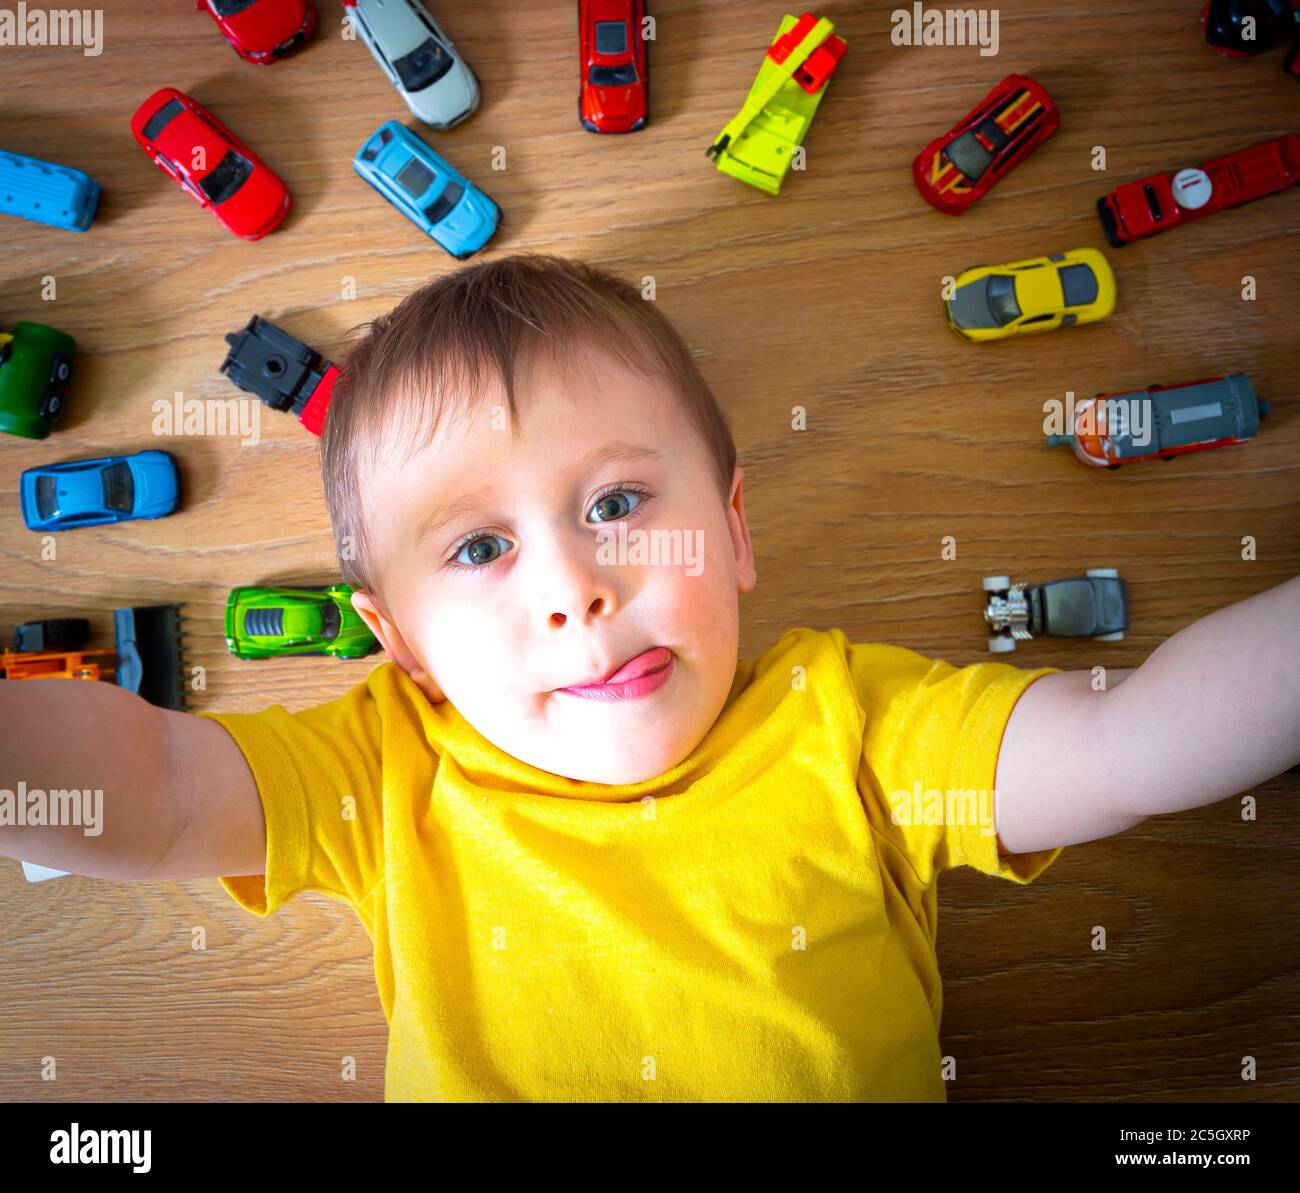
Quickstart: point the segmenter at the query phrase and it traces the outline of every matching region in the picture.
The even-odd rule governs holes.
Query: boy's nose
[[[597,559],[593,543],[588,539],[580,545],[559,544],[546,561],[537,561],[546,573],[548,582],[539,585],[539,607],[548,629],[560,628],[573,620],[582,625],[598,617],[607,617],[617,609],[619,601],[614,584],[614,569],[603,565]]]

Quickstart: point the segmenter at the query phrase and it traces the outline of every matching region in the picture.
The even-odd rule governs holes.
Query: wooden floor
[[[482,109],[458,130],[426,138],[499,201],[508,218],[489,253],[537,250],[584,258],[655,284],[735,425],[761,582],[743,602],[742,655],[752,658],[792,624],[842,628],[852,639],[893,641],[960,665],[986,658],[979,578],[997,572],[1036,582],[1112,565],[1129,581],[1133,627],[1123,644],[1036,643],[1013,657],[1021,666],[1132,666],[1185,624],[1300,572],[1300,190],[1116,251],[1106,248],[1093,203],[1119,182],[1205,159],[1300,127],[1300,89],[1280,71],[1280,53],[1231,64],[1204,47],[1193,0],[1002,0],[997,57],[970,47],[895,47],[889,38],[892,3],[825,3],[849,47],[807,141],[807,167],[773,200],[715,172],[702,152],[741,103],[784,9],[757,2],[654,0],[652,125],[630,138],[599,138],[581,131],[575,114],[576,28],[572,1],[438,0],[433,8],[482,81]],[[266,410],[257,446],[219,437],[161,440],[152,432],[154,401],[235,394],[219,371],[225,336],[259,312],[328,354],[342,354],[349,331],[454,264],[354,176],[350,159],[378,122],[408,115],[362,45],[342,41],[339,0],[323,0],[321,31],[297,58],[265,69],[241,63],[193,6],[106,2],[103,55],[66,48],[0,48],[0,147],[85,168],[105,189],[96,226],[80,237],[5,218],[0,229],[0,325],[36,318],[74,334],[81,352],[68,418],[50,441],[0,443],[0,632],[38,616],[86,614],[107,635],[115,605],[183,601],[189,662],[207,669],[194,709],[305,708],[359,683],[369,664],[316,660],[239,663],[225,654],[224,595],[238,583],[330,580],[336,572],[313,438],[291,418]],[[1300,847],[1300,778],[1287,775],[1259,789],[1259,822],[1242,824],[1237,801],[1147,823],[1117,839],[1072,848],[1030,889],[959,871],[942,880],[943,1052],[958,1059],[951,1099],[1300,1101],[1300,943],[1294,922]],[[381,1099],[386,1039],[365,933],[347,908],[310,894],[265,922],[241,912],[215,883],[117,885],[72,878],[31,888],[13,863],[0,867],[0,1097],[7,1099]],[[1041,444],[1045,400],[1244,371],[1275,409],[1255,443],[1102,475]],[[236,240],[177,191],[134,145],[127,122],[137,103],[160,85],[176,85],[207,104],[289,182],[295,206],[283,229],[256,245]],[[1086,245],[1106,249],[1118,274],[1119,310],[1107,323],[1005,344],[967,345],[945,328],[938,291],[945,273]],[[921,201],[910,179],[911,158],[1010,71],[1037,76],[1062,108],[1061,131],[969,214],[944,218]],[[165,446],[182,460],[184,507],[171,519],[59,535],[57,560],[44,560],[16,510],[19,471],[52,460]],[[1253,710],[1224,708],[1224,733]],[[793,406],[807,408],[807,430],[790,430]],[[40,1080],[45,1056],[57,1058],[57,1082]],[[1106,927],[1110,949],[1092,951],[1094,927]],[[357,1058],[357,1081],[339,1080],[346,1056]],[[1106,147],[1107,172],[1091,169],[1094,146]],[[1242,301],[1243,276],[1256,278],[1257,300]]]

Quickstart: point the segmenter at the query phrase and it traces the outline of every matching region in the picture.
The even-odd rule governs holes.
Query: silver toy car
[[[412,112],[420,120],[438,129],[450,129],[475,112],[481,99],[477,79],[434,19],[418,0],[345,0],[355,29]]]
[[[1129,623],[1125,583],[1114,568],[1087,569],[1086,577],[1052,581],[1041,585],[1013,584],[1007,576],[985,577],[982,586],[987,598],[983,617],[991,632],[988,642],[989,650],[998,653],[1014,651],[1017,643],[1043,635],[1093,638],[1099,641],[1121,641]]]

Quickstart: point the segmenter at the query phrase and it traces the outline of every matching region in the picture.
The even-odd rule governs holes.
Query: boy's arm
[[[53,826],[0,824],[0,854],[91,877],[114,879],[179,879],[262,873],[265,865],[265,826],[257,788],[239,747],[219,724],[206,718],[157,708],[132,693],[105,682],[70,680],[0,681],[0,788],[12,793],[16,803],[21,782],[28,791],[102,790],[100,830],[89,836],[79,824]]]
[[[1030,685],[1016,704],[1005,731],[997,765],[995,814],[999,843],[1005,852],[1020,853],[1083,842],[1121,832],[1154,815],[1208,804],[1253,787],[1300,761],[1300,576],[1277,587],[1206,616],[1165,641],[1135,670],[1106,670],[1106,691],[1092,691],[1092,673],[1085,671],[1047,675]]]

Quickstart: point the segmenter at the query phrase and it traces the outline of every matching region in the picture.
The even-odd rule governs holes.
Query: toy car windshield
[[[634,64],[630,63],[614,67],[591,66],[588,78],[590,83],[596,86],[606,87],[627,86],[637,82],[637,76]]]
[[[1016,300],[1015,287],[1015,279],[1009,275],[993,275],[988,279],[987,300],[990,313],[999,326],[1004,326],[1021,316],[1022,312]]]
[[[424,215],[430,222],[436,224],[446,217],[460,200],[463,193],[463,186],[451,179],[438,198],[424,209]]]
[[[42,475],[37,478],[36,491],[37,510],[40,517],[43,521],[49,521],[60,515],[57,500],[57,482],[54,476]]]
[[[426,89],[441,78],[452,68],[453,58],[435,38],[430,37],[413,51],[395,60],[393,66],[401,81],[403,87],[410,92],[417,92]]]
[[[121,462],[104,469],[102,475],[105,509],[129,513],[133,510],[134,496],[134,484],[128,463]]]
[[[237,14],[252,6],[255,0],[212,0],[215,13],[222,17],[229,17]]]
[[[994,159],[994,154],[985,148],[978,140],[976,130],[969,130],[948,144],[942,155],[971,182],[978,182]],[[986,121],[979,131],[992,139],[986,126],[990,126],[1001,136],[994,121]],[[1001,138],[1001,143],[1005,144],[1005,138]]]
[[[252,172],[252,163],[232,150],[226,153],[215,169],[197,182],[212,204],[219,205],[228,200],[240,187]]]

